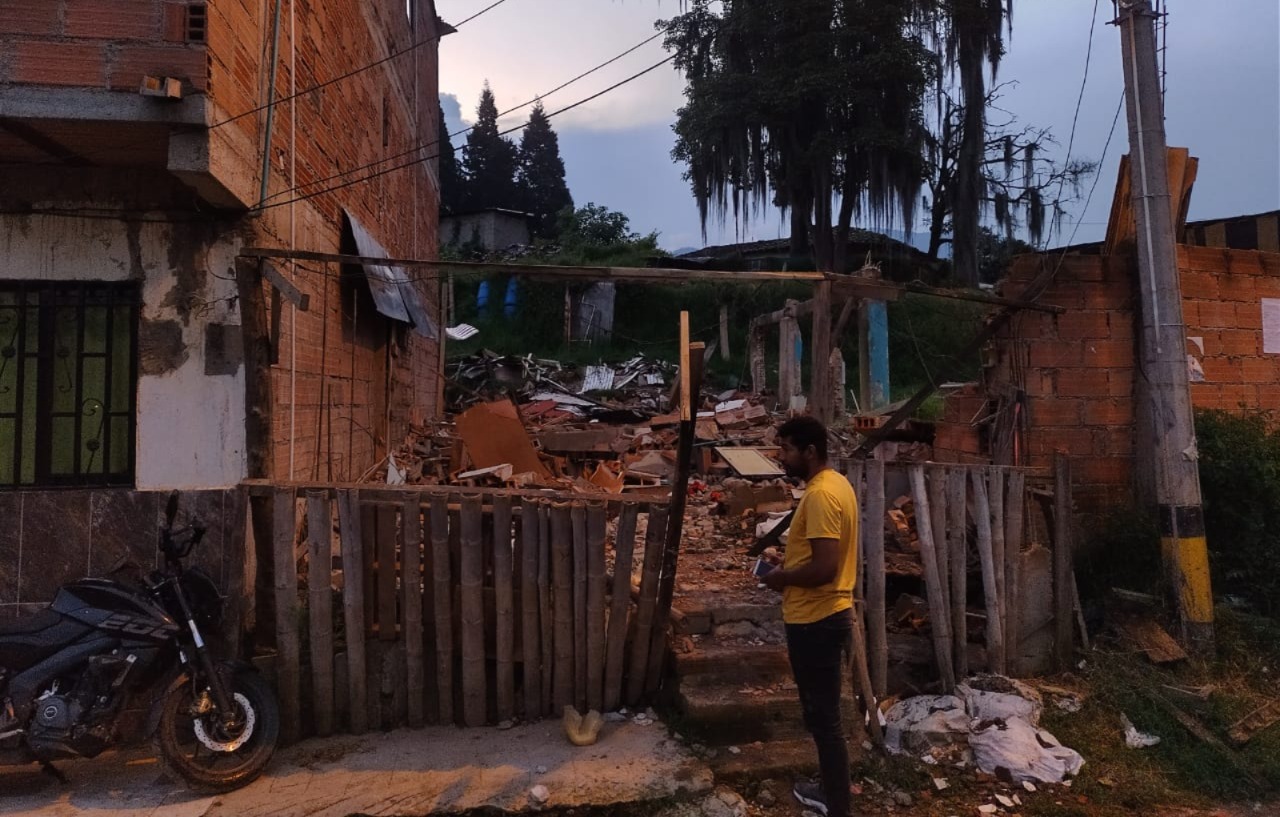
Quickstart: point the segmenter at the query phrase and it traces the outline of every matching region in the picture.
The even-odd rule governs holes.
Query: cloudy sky
[[[1189,212],[1192,220],[1280,209],[1280,4],[1275,0],[1169,0],[1166,115],[1169,145],[1189,147],[1201,162]],[[466,25],[442,42],[440,88],[451,130],[470,123],[483,83],[489,80],[501,111],[519,105],[653,36],[655,20],[679,13],[679,0],[510,0]],[[657,230],[669,250],[703,244],[697,212],[679,167],[670,157],[674,113],[682,101],[683,80],[672,68],[664,66],[617,90],[555,118],[570,189],[577,203],[595,202],[626,213],[638,231]],[[1059,157],[1065,154],[1083,74],[1094,3],[1090,0],[1017,0],[1007,56],[1000,65],[998,81],[1014,81],[1001,102],[1023,122],[1051,128],[1057,139]],[[1100,0],[1093,36],[1093,50],[1071,156],[1099,161],[1122,93],[1119,31],[1111,25],[1112,3]],[[1127,151],[1127,128],[1122,112],[1090,207],[1082,208],[1088,182],[1071,215],[1079,221],[1076,242],[1100,238],[1105,229],[1120,154]],[[593,75],[545,99],[548,112],[569,105],[649,67],[667,56],[657,40]],[[771,215],[738,232],[733,225],[708,224],[707,243],[780,237],[787,228]],[[436,0],[438,12],[446,21],[459,22],[493,0]],[[503,126],[519,125],[528,110],[504,118]],[[1073,219],[1054,243],[1064,243],[1076,226]]]

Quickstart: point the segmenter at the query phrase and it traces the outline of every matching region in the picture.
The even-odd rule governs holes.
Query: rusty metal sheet
[[[404,269],[395,266],[367,263],[363,265],[366,280],[378,311],[385,316],[411,325],[418,334],[433,339],[438,338],[438,331],[423,302],[419,291]],[[358,254],[362,256],[386,258],[389,254],[364,226],[348,211],[344,209],[343,213],[353,235]]]
[[[473,406],[457,418],[456,427],[471,460],[473,469],[482,469],[510,463],[514,474],[533,473],[540,480],[549,480],[552,476],[541,461],[513,403],[507,399]]]

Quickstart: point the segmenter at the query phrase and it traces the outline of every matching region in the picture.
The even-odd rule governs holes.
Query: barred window
[[[132,485],[134,472],[137,359],[138,288],[133,284],[98,283],[0,282],[0,487]]]

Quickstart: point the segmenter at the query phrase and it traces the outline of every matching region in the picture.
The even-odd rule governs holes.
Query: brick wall
[[[188,2],[174,0],[7,0],[0,4],[0,82],[42,86],[75,86],[137,92],[144,74],[166,76],[183,80],[188,90],[205,91],[209,73],[204,43],[188,42],[186,19]]]
[[[1046,468],[1060,449],[1071,455],[1082,508],[1100,508],[1126,499],[1132,476],[1135,440],[1135,262],[1131,256],[1068,255],[1040,302],[1065,307],[1063,315],[1021,312],[993,343],[982,381],[951,394],[935,442],[935,458],[944,461],[991,460],[990,427],[978,428],[971,424],[1001,410],[1013,412],[1016,401],[1002,403],[997,397],[1023,391],[1017,462]],[[1242,407],[1280,410],[1280,355],[1263,353],[1261,298],[1280,298],[1280,253],[1180,246],[1178,254],[1188,338],[1199,338],[1203,346],[1188,342],[1188,352],[1198,359],[1205,378],[1191,386],[1194,407],[1235,410]],[[1003,294],[1016,298],[1047,264],[1058,264],[1059,255],[1019,257],[1003,283]]]

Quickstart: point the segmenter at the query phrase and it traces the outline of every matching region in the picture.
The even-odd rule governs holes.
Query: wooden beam
[[[309,310],[309,295],[301,292],[295,285],[281,274],[272,264],[264,262],[262,268],[263,275],[270,284],[288,301],[300,310],[305,312]]]

